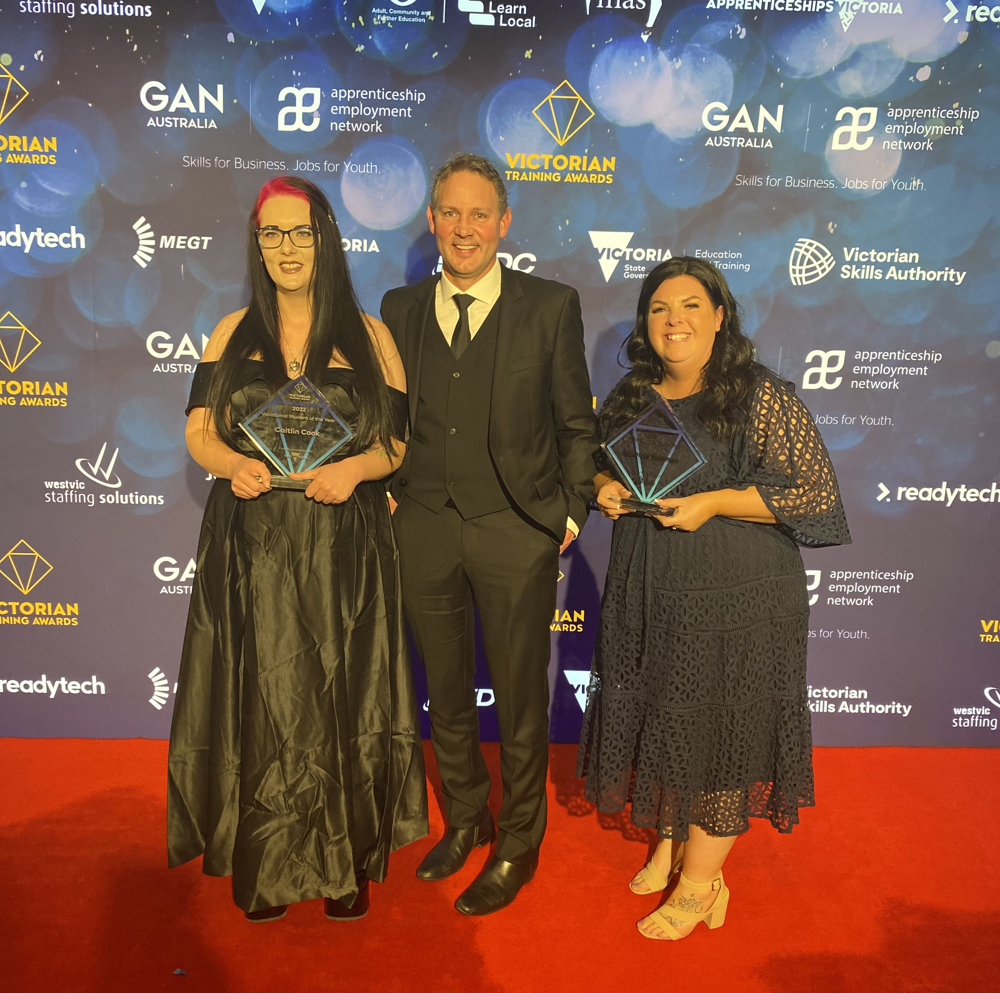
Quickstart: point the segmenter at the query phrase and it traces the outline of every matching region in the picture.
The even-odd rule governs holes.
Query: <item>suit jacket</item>
[[[581,528],[586,521],[595,472],[596,423],[584,345],[579,295],[572,287],[502,267],[499,324],[492,383],[489,446],[494,465],[516,508],[561,541],[565,533],[567,515]],[[416,430],[421,363],[425,333],[439,333],[434,306],[437,275],[414,285],[389,290],[382,299],[381,316],[393,335],[406,371],[411,433]],[[389,488],[398,501],[405,490],[411,465],[408,451]]]

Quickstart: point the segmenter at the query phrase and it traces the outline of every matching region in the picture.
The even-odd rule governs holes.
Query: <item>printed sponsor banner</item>
[[[19,0],[0,9],[0,397],[5,495],[0,570],[0,718],[5,734],[165,737],[169,725],[203,506],[213,479],[186,452],[184,410],[193,375],[218,321],[246,304],[247,216],[262,183],[287,172],[317,182],[331,199],[362,308],[376,315],[384,291],[442,271],[425,216],[434,171],[458,149],[489,157],[507,185],[513,220],[499,259],[510,268],[578,289],[596,405],[622,375],[619,357],[645,276],[682,254],[713,262],[729,282],[762,362],[793,384],[814,417],[836,467],[854,545],[803,551],[810,614],[808,690],[816,743],[994,746],[1000,706],[998,396],[1000,332],[996,326],[1000,7],[929,0],[568,0],[560,5],[482,0],[200,1],[169,10],[161,3]],[[561,561],[549,677],[552,741],[574,741],[584,716],[612,528],[595,514]],[[481,650],[475,683],[484,739],[498,736],[489,671]]]

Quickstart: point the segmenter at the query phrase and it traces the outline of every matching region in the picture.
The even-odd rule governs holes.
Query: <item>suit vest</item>
[[[465,520],[511,507],[489,453],[489,421],[493,375],[499,318],[499,301],[493,308],[460,358],[455,359],[438,325],[433,306],[428,309],[428,322],[424,329],[417,409],[413,433],[410,440],[410,461],[406,491],[408,496],[438,514],[450,500]]]

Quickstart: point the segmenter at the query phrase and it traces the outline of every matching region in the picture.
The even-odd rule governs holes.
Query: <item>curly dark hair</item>
[[[746,422],[755,385],[764,367],[757,362],[755,346],[742,332],[738,305],[719,269],[708,261],[690,256],[678,256],[659,264],[644,279],[639,296],[635,326],[623,345],[631,370],[609,395],[601,411],[599,422],[602,437],[610,437],[613,430],[642,412],[649,405],[645,390],[663,380],[663,364],[648,339],[647,318],[651,298],[663,281],[681,275],[691,275],[702,284],[714,308],[723,307],[723,320],[715,339],[712,353],[703,370],[703,388],[695,413],[717,439],[730,436],[736,428]]]

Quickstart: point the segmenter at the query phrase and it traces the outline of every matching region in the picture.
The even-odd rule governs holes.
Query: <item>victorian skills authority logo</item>
[[[920,253],[895,248],[883,250],[859,246],[845,246],[841,249],[844,261],[839,270],[840,279],[866,281],[892,280],[914,282],[934,282],[962,284],[969,271],[955,269],[947,265],[940,269],[924,269],[920,264]],[[819,281],[831,272],[835,265],[835,257],[825,245],[808,238],[799,238],[793,247],[789,259],[789,275],[793,286],[802,287]],[[881,264],[887,264],[888,268],[881,268]]]
[[[613,182],[616,158],[586,154],[574,155],[516,152],[507,152],[506,179],[514,181],[545,181],[570,183],[609,184]],[[532,114],[544,130],[561,147],[566,146],[596,114],[568,80],[564,80],[533,108]]]

